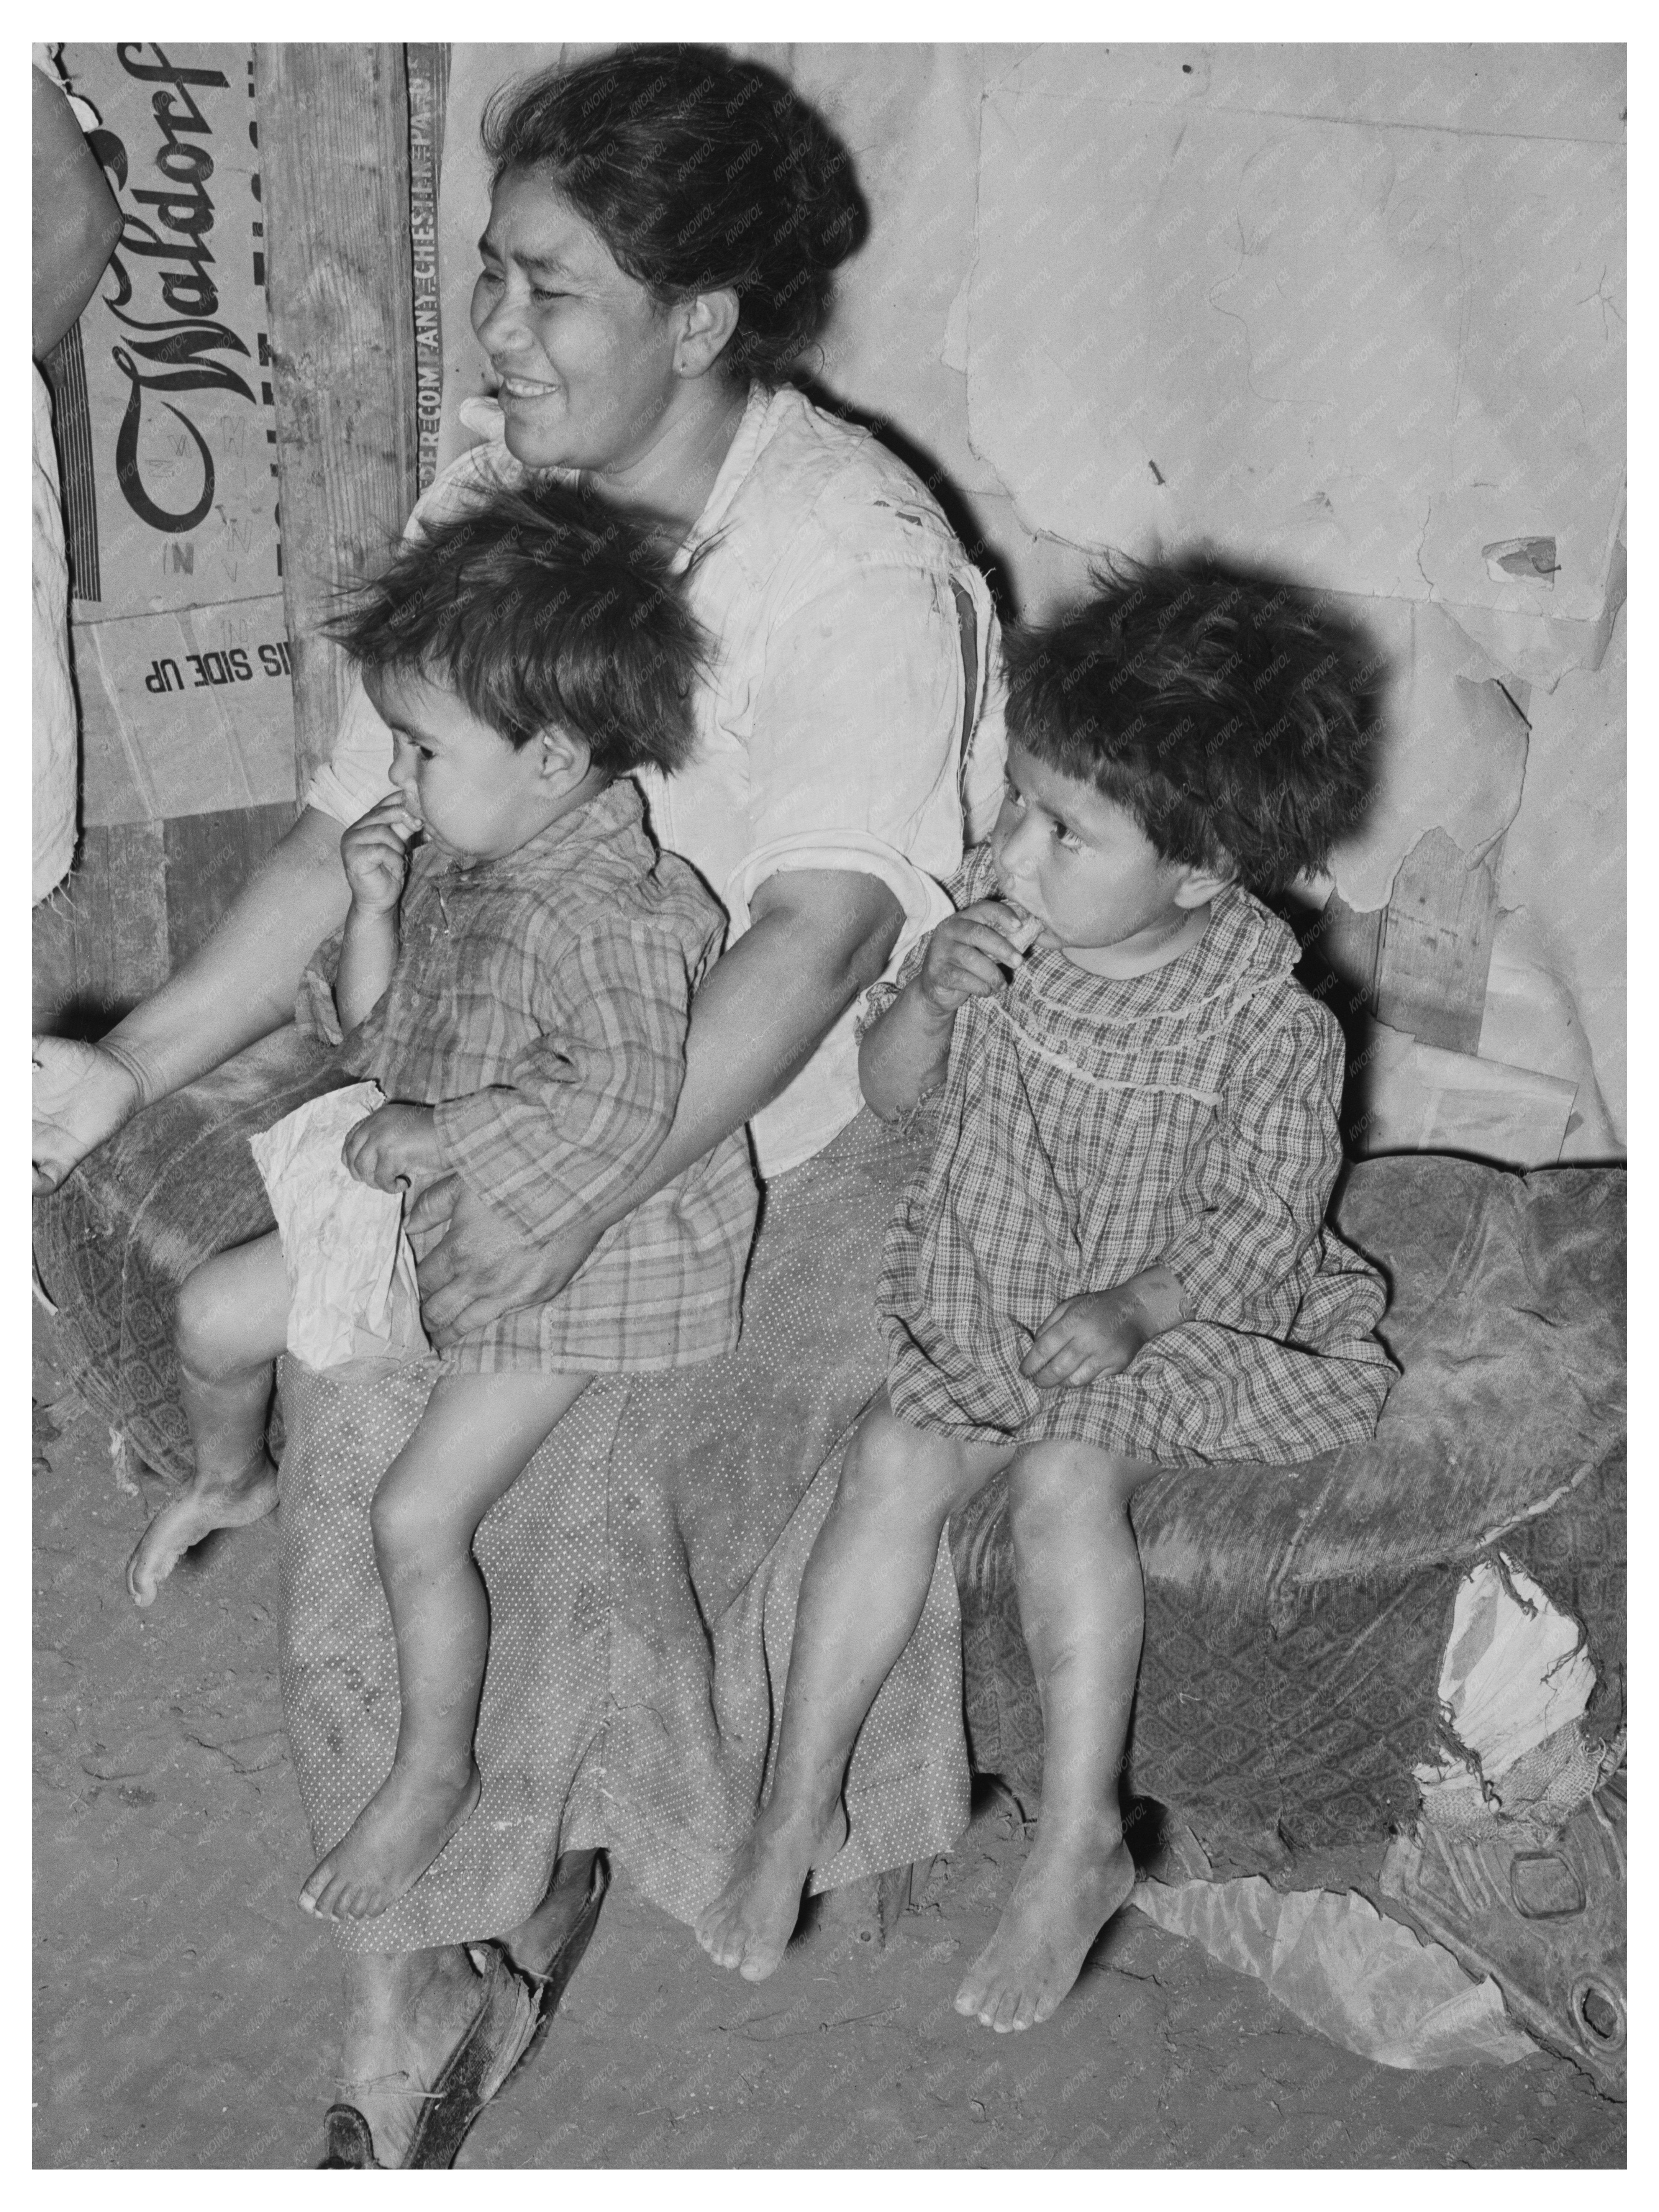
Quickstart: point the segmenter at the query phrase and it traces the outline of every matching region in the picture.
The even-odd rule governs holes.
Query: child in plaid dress
[[[681,1087],[691,994],[720,950],[726,917],[689,864],[653,847],[629,770],[651,762],[671,772],[689,753],[702,641],[661,553],[631,526],[557,485],[495,498],[410,540],[336,629],[396,740],[392,792],[344,832],[340,849],[352,894],[331,992],[325,946],[301,986],[301,1018],[344,1041],[343,1066],[378,1079],[390,1100],[350,1131],[343,1158],[356,1178],[392,1191],[453,1174],[532,1239],[556,1235],[574,1215],[634,1187],[670,1130]],[[489,1642],[489,1601],[471,1549],[477,1526],[595,1374],[686,1365],[730,1349],[757,1201],[745,1143],[738,1132],[611,1228],[560,1296],[465,1334],[447,1348],[421,1421],[375,1491],[372,1530],[396,1640],[402,1713],[391,1774],[305,1884],[301,1904],[324,1918],[363,1918],[382,1911],[423,1874],[480,1794],[472,1744]],[[277,1237],[219,1255],[188,1279],[180,1296],[179,1352],[198,1463],[239,1475],[263,1454],[272,1360],[284,1345],[289,1292]]]
[[[1133,1881],[1117,1792],[1142,1636],[1143,1591],[1128,1502],[1161,1469],[1236,1461],[1294,1462],[1370,1435],[1395,1371],[1373,1333],[1386,1297],[1380,1277],[1323,1227],[1339,1164],[1343,1044],[1335,1020],[1293,981],[1297,940],[1256,897],[1321,865],[1364,798],[1367,742],[1349,644],[1301,596],[1202,562],[1097,577],[1096,595],[1064,621],[1011,642],[1006,796],[990,843],[969,854],[953,887],[959,908],[872,998],[860,1067],[868,1103],[890,1119],[939,1092],[937,1146],[890,1229],[881,1295],[891,1348],[888,1385],[863,1419],[801,1587],[774,1789],[728,1885],[697,1926],[710,1955],[757,1980],[775,1967],[795,1922],[804,1879],[845,1840],[841,1780],[862,1717],[917,1620],[948,1516],[998,1473],[1007,1472],[1022,1619],[1042,1698],[1046,1753],[1039,1831],[996,1933],[961,1985],[956,2008],[1000,2031],[1024,2029],[1051,2014]]]

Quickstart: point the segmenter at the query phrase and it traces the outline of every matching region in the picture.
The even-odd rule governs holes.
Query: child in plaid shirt
[[[556,484],[494,498],[409,540],[333,630],[362,665],[369,697],[396,737],[392,792],[344,832],[340,850],[352,894],[330,994],[325,946],[302,986],[301,1017],[344,1039],[343,1066],[378,1078],[390,1101],[351,1129],[343,1154],[353,1176],[391,1191],[453,1174],[532,1239],[555,1235],[579,1213],[634,1188],[670,1129],[681,1087],[691,994],[720,951],[726,917],[689,864],[653,847],[629,771],[649,762],[670,772],[688,757],[703,641],[661,552],[632,526]],[[477,1527],[596,1373],[672,1367],[720,1355],[732,1345],[757,1196],[741,1131],[625,1216],[557,1297],[467,1334],[444,1349],[427,1408],[374,1496],[372,1528],[397,1644],[402,1714],[389,1777],[304,1885],[301,1904],[324,1918],[365,1918],[383,1911],[422,1875],[480,1794],[472,1744],[489,1642],[489,1601],[471,1549]],[[179,1350],[197,1459],[249,1491],[246,1472],[264,1458],[272,1361],[284,1345],[289,1291],[278,1237],[222,1253],[188,1279],[179,1298]]]
[[[1364,799],[1368,739],[1350,643],[1300,594],[1199,561],[1096,577],[1096,594],[1065,620],[1011,641],[1006,796],[990,842],[969,854],[953,886],[959,908],[872,997],[860,1068],[866,1100],[889,1119],[939,1092],[937,1145],[890,1229],[881,1292],[891,1347],[889,1378],[848,1449],[837,1498],[811,1556],[799,1598],[774,1788],[727,1886],[697,1924],[706,1950],[753,1980],[775,1969],[794,1924],[804,1880],[846,1840],[842,1780],[861,1721],[920,1616],[948,1516],[998,1474],[1007,1473],[1022,1619],[1042,1698],[1046,1753],[1038,1834],[996,1932],[959,1989],[956,2008],[1000,2031],[1024,2029],[1051,2014],[1133,1881],[1117,1793],[1141,1643],[1144,1599],[1129,1499],[1163,1468],[1238,1461],[1294,1462],[1370,1435],[1395,1370],[1372,1332],[1385,1304],[1382,1279],[1323,1227],[1341,1151],[1337,1121],[1345,1056],[1336,1021],[1292,980],[1296,938],[1245,886],[1272,893],[1322,862]]]

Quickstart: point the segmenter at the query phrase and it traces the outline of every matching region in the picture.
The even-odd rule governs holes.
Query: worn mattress
[[[1172,1474],[1142,1492],[1134,1507],[1147,1583],[1146,1640],[1125,1779],[1131,1792],[1172,1808],[1194,1829],[1218,1872],[1250,1871],[1381,1834],[1414,1804],[1411,1767],[1437,1746],[1436,1685],[1457,1581],[1473,1560],[1501,1547],[1582,1623],[1601,1675],[1593,1721],[1616,1726],[1624,1698],[1625,1177],[1621,1170],[1557,1169],[1521,1176],[1454,1158],[1412,1155],[1352,1169],[1335,1209],[1340,1231],[1385,1269],[1392,1292],[1382,1333],[1403,1371],[1373,1441],[1297,1467],[1232,1466]],[[204,1254],[271,1225],[246,1136],[339,1079],[328,1054],[289,1029],[148,1111],[35,1206],[36,1257],[43,1282],[68,1319],[82,1387],[152,1468],[181,1480],[190,1465],[169,1337],[178,1283]],[[1004,1492],[994,1486],[951,1526],[963,1613],[966,1719],[973,1764],[1036,1803],[1042,1737],[1036,1691],[1018,1631]]]
[[[1219,1875],[1258,1871],[1377,1839],[1415,1807],[1414,1762],[1433,1756],[1439,1735],[1436,1689],[1457,1583],[1472,1561],[1495,1549],[1523,1565],[1583,1630],[1599,1672],[1592,1723],[1610,1730],[1623,1717],[1625,1652],[1625,1178],[1622,1170],[1556,1169],[1521,1176],[1452,1157],[1421,1155],[1373,1160],[1352,1169],[1334,1211],[1342,1234],[1384,1268],[1391,1289],[1382,1333],[1402,1371],[1373,1441],[1295,1467],[1233,1466],[1172,1473],[1139,1492],[1133,1509],[1146,1577],[1146,1632],[1125,1783],[1131,1794],[1170,1808],[1195,1832]],[[966,1707],[973,1765],[1005,1779],[1029,1808],[1039,1796],[1042,1717],[1018,1628],[1005,1490],[997,1485],[955,1520],[951,1532],[963,1617]]]

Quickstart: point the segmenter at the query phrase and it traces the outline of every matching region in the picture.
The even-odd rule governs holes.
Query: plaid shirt
[[[1291,933],[1246,891],[1220,896],[1200,943],[1167,966],[1130,980],[1097,977],[1053,950],[1030,955],[1004,993],[968,1001],[957,1014],[933,1160],[906,1195],[889,1236],[881,1295],[894,1356],[890,1382],[895,1410],[917,1424],[988,1442],[1065,1435],[1170,1462],[1298,1459],[1370,1434],[1394,1370],[1372,1332],[1385,1304],[1382,1279],[1322,1225],[1341,1153],[1337,1114],[1344,1067],[1336,1022],[1291,976],[1298,950]],[[1033,1335],[1066,1297],[1109,1288],[1161,1262],[1180,1279],[1188,1319],[1148,1344],[1123,1373],[1075,1389],[1037,1391],[1018,1370]],[[959,905],[995,894],[988,850],[977,850],[951,886]],[[898,988],[883,985],[870,999],[872,1017]],[[900,981],[921,965],[919,945]]]
[[[462,866],[428,842],[416,846],[399,912],[399,955],[389,988],[345,1046],[348,1065],[378,1078],[388,1097],[435,1105],[434,1127],[448,1169],[538,1243],[632,1192],[671,1127],[682,1085],[690,996],[720,949],[724,917],[689,865],[652,847],[636,787],[623,779],[507,855]],[[740,1285],[756,1218],[757,1197],[745,1143],[739,1132],[607,1231],[570,1285],[546,1305],[512,1314],[445,1352],[444,1364],[461,1370],[523,1366],[599,1372],[676,1366],[726,1352],[736,1340]],[[326,947],[308,970],[299,1013],[303,1024],[337,1036]]]

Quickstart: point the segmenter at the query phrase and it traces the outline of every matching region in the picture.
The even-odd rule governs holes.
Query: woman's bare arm
[[[35,1188],[52,1188],[76,1162],[112,1134],[138,1109],[185,1085],[290,1019],[299,980],[310,955],[346,913],[349,894],[337,852],[341,824],[308,807],[237,896],[206,942],[153,995],[131,1012],[95,1046],[47,1037],[35,1040],[33,1159]]]
[[[840,870],[791,872],[769,878],[752,897],[753,926],[716,964],[694,1003],[684,1081],[672,1132],[627,1202],[585,1223],[580,1231],[532,1249],[513,1228],[451,1177],[428,1188],[410,1211],[411,1231],[445,1229],[441,1240],[422,1259],[422,1313],[429,1331],[443,1343],[519,1307],[544,1301],[568,1282],[605,1229],[696,1162],[778,1095],[860,990],[880,975],[902,925],[902,911],[890,890],[872,877]]]

